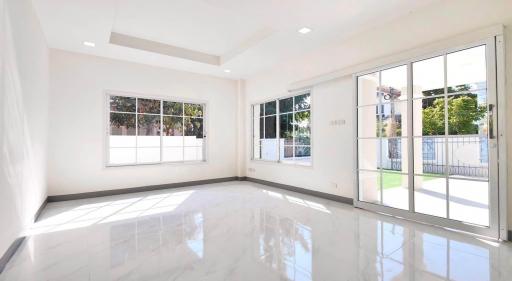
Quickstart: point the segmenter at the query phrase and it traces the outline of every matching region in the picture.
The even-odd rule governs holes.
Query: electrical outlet
[[[336,189],[338,188],[338,184],[335,182],[331,182],[330,184],[331,188]]]
[[[254,168],[248,168],[248,172],[254,172],[257,170]]]

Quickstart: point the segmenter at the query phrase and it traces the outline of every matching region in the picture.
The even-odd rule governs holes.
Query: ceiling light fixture
[[[224,71],[225,73],[229,73],[232,71],[229,69],[225,69]]]
[[[95,47],[95,43],[93,42],[88,41],[84,41],[83,44],[84,46],[91,47]]]
[[[304,27],[298,30],[298,32],[302,34],[306,34],[312,31],[311,29],[307,27]]]

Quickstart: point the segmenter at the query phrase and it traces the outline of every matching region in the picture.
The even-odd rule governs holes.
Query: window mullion
[[[161,100],[160,101],[160,162],[163,162],[163,102],[165,101]]]
[[[443,70],[444,78],[444,96],[445,130],[445,151],[444,155],[445,161],[445,167],[446,189],[446,218],[450,219],[450,207],[449,205],[450,199],[449,174],[450,173],[449,168],[449,143],[448,145],[449,139],[448,140],[449,133],[449,129],[448,116],[449,112],[448,107],[448,96],[447,77],[448,79],[447,70],[447,54],[443,55],[444,66]]]
[[[295,116],[295,97],[293,97],[292,117],[292,160],[294,164],[295,162],[295,149],[296,151],[295,142],[295,138],[296,134],[295,129],[296,125]]]
[[[136,102],[135,115],[136,119],[135,117],[135,162],[137,165],[138,161],[138,133],[139,135],[138,128],[138,98],[136,98]]]
[[[277,149],[277,153],[278,159],[277,157],[277,162],[281,162],[281,148],[280,129],[280,124],[279,120],[280,116],[279,105],[279,99],[277,99],[276,102],[276,121],[275,119],[276,125],[275,123],[276,131]],[[283,148],[284,150],[284,145]]]
[[[185,126],[185,108],[184,103],[180,103],[182,104],[182,139],[182,161],[185,161]]]

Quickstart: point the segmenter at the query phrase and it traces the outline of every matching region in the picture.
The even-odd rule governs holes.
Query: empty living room
[[[512,281],[512,181],[512,111],[512,0],[0,0],[0,281],[390,281]]]

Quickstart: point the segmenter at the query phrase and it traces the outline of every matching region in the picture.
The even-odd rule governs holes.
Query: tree
[[[444,98],[435,99],[432,106],[428,106],[423,109],[423,116],[422,120],[423,124],[423,135],[444,135],[445,124],[444,115]]]
[[[478,105],[477,94],[461,94],[448,97],[448,132],[450,135],[473,134],[477,134],[479,127],[478,123],[485,115],[485,111],[486,109],[484,105]],[[445,107],[445,101],[443,96],[434,100],[431,105],[425,104],[423,106],[423,115],[422,119],[423,123],[423,135],[445,135],[445,121],[444,117]]]
[[[485,112],[486,108],[482,105],[479,106],[476,95],[468,96],[470,95],[465,95],[458,97],[453,97],[448,100],[448,114],[449,134],[453,135],[466,134],[477,134],[479,127],[477,123],[479,121],[485,116]]]

